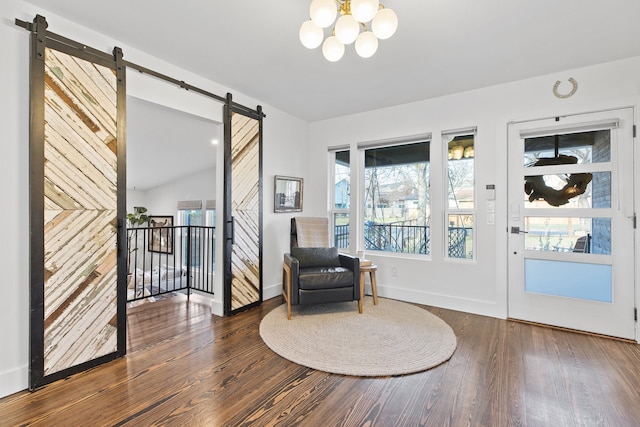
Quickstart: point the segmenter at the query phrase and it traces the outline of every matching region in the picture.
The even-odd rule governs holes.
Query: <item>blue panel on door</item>
[[[535,293],[612,303],[612,269],[611,265],[529,259],[525,259],[525,291]]]

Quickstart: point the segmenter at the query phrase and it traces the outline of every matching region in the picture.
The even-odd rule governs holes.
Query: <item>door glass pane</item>
[[[448,249],[447,256],[450,258],[469,259],[473,259],[473,229],[474,215],[456,214],[450,214],[448,217]]]
[[[612,265],[587,264],[583,263],[554,261],[530,259],[525,259],[525,291],[535,293],[612,303]]]
[[[524,182],[524,190],[525,208],[548,208],[552,206],[567,208],[611,208],[611,172],[605,172],[543,175],[526,176]]]
[[[556,217],[552,218],[538,217],[525,217],[525,250],[529,250],[553,252],[564,252],[587,253],[611,255],[611,218],[578,218]]]
[[[596,131],[562,135],[556,135],[525,139],[525,144],[524,163],[525,167],[531,167],[565,163],[580,164],[609,162],[611,158],[610,130]]]

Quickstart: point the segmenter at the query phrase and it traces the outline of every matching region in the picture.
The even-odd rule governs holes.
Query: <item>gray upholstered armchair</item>
[[[336,247],[329,247],[328,234],[328,220],[324,218],[306,218],[299,217],[291,219],[291,252],[284,255],[283,272],[283,296],[287,304],[287,315],[291,320],[291,305],[298,305],[353,301],[358,301],[358,310],[362,314],[362,302],[360,298],[360,274],[359,259],[353,256],[339,253]]]

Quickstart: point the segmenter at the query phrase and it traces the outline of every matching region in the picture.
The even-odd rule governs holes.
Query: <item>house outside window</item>
[[[475,127],[462,130],[442,132],[442,138],[447,158],[445,171],[446,175],[445,180],[446,189],[444,193],[447,198],[445,205],[445,226],[446,230],[445,237],[445,258],[452,259],[463,259],[470,260],[474,259],[475,213],[476,206],[475,196]]]
[[[430,255],[430,232],[429,228],[430,218],[430,134],[411,138],[406,141],[387,143],[365,143],[358,146],[362,153],[364,166],[362,220],[362,232],[365,250]]]
[[[348,146],[338,149],[334,149],[330,151],[331,166],[331,181],[333,184],[331,188],[331,206],[330,219],[332,223],[334,246],[347,251],[350,247],[350,208],[351,186],[350,176],[351,172],[350,163],[350,154]]]

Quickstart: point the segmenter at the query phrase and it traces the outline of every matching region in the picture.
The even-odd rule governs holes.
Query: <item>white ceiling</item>
[[[224,85],[232,92],[239,92],[310,122],[356,113],[640,55],[640,0],[383,0],[385,6],[393,9],[399,17],[399,31],[390,39],[381,41],[377,53],[370,59],[358,58],[352,46],[348,46],[343,59],[336,63],[328,63],[319,49],[307,50],[298,40],[299,25],[308,18],[309,0],[270,1],[258,0],[193,0],[185,2],[158,0],[151,2],[124,0],[27,0],[42,9],[41,15],[51,12],[111,37],[115,46],[126,44]],[[127,187],[143,190],[173,180],[187,173],[215,167],[215,151],[209,141],[217,134],[216,125],[201,118],[129,97],[127,112]],[[56,33],[56,22],[49,18],[49,29]],[[138,63],[124,51],[125,59]]]
[[[214,169],[216,162],[216,148],[211,141],[217,137],[218,126],[215,122],[193,115],[129,96],[127,102],[127,189],[146,190],[167,183],[172,182],[181,177],[207,169]]]
[[[318,50],[307,50],[298,41],[299,26],[308,16],[309,0],[268,1],[260,0],[193,0],[189,1],[161,0],[150,2],[123,0],[28,0],[43,9],[43,15],[50,11],[113,38],[114,45],[127,44],[224,85],[232,92],[236,91],[308,121],[315,121],[404,103],[609,61],[640,55],[640,0],[383,0],[384,5],[395,11],[399,19],[399,29],[392,38],[381,42],[377,53],[370,59],[359,58],[350,45],[341,61],[329,64]],[[49,20],[49,29],[55,33],[56,23]],[[137,63],[125,51],[125,58]]]

